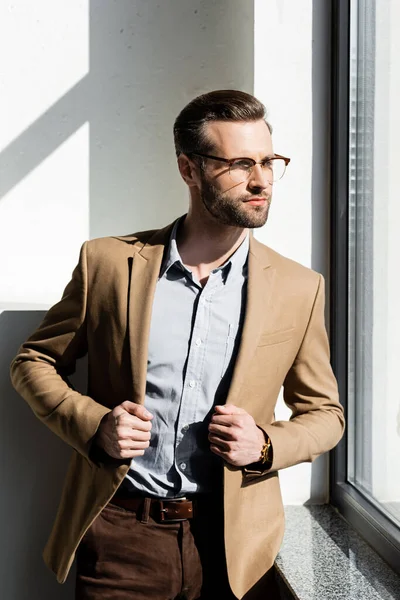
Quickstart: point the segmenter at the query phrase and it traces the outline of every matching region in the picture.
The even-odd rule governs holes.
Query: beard
[[[202,181],[201,198],[204,206],[209,213],[220,223],[225,225],[243,228],[257,228],[261,227],[267,222],[271,200],[271,196],[266,196],[259,193],[258,196],[264,198],[267,202],[262,206],[253,206],[246,203],[249,197],[256,194],[249,194],[234,198],[222,193],[202,175]]]

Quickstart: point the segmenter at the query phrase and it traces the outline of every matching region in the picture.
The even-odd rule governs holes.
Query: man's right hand
[[[154,416],[146,410],[144,406],[129,401],[125,401],[120,405],[116,406],[111,412],[106,415],[101,422],[95,438],[95,443],[109,455],[116,459],[123,459],[132,458],[143,455],[150,442],[150,432],[152,427],[151,420]]]

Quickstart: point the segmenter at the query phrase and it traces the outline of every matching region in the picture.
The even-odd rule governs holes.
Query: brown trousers
[[[222,511],[205,511],[193,519],[174,523],[161,523],[109,503],[97,518],[84,536],[77,553],[76,600],[235,600],[228,582],[223,542],[223,520]],[[275,600],[279,598],[273,574],[269,573],[262,591],[245,595],[245,600]]]

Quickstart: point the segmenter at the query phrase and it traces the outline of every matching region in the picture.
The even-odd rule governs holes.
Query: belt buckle
[[[161,500],[160,498],[159,502],[160,508],[159,507],[160,515],[160,522],[164,522],[173,523],[179,522],[187,520],[186,518],[165,518],[168,513],[168,509],[164,507],[164,502],[178,502],[187,501],[187,497],[181,497],[179,498],[172,498],[168,499],[168,498]]]

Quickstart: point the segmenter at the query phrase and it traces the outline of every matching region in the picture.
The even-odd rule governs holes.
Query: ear
[[[178,158],[178,165],[179,171],[182,177],[186,184],[190,187],[199,187],[199,167],[191,160],[184,154],[180,154]]]

